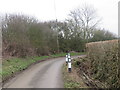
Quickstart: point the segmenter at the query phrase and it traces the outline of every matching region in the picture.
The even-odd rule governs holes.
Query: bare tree
[[[101,20],[97,18],[96,10],[92,7],[87,5],[84,6],[84,7],[76,9],[75,10],[70,12],[69,17],[70,15],[70,19],[66,20],[71,24],[69,26],[73,29],[75,30],[72,30],[76,33],[81,33],[81,35],[83,38],[84,39],[88,41],[88,39],[92,36],[92,32],[96,27],[100,21]]]

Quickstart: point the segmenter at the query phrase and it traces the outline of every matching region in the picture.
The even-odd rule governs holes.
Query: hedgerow
[[[101,81],[103,84],[104,82],[105,87],[112,88],[117,88],[119,87],[120,89],[120,75],[119,75],[120,70],[119,66],[120,67],[118,55],[119,55],[118,50],[119,52],[118,40],[110,40],[108,41],[103,41],[97,42],[87,43],[86,45],[87,55],[90,61],[89,60],[90,64],[91,76],[95,79]]]

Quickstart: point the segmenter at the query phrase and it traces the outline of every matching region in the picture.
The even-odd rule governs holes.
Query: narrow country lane
[[[61,58],[50,59],[46,61],[36,64],[33,66],[29,68],[20,74],[18,75],[3,86],[5,88],[63,88],[63,84],[62,71],[62,66],[65,62],[65,57],[59,57]],[[71,58],[76,58],[80,56],[74,56]]]

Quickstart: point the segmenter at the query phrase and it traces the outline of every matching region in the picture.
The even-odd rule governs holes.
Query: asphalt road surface
[[[61,88],[65,87],[63,85],[62,70],[62,66],[65,62],[65,57],[59,57],[61,58],[50,59],[46,61],[44,61],[34,65],[21,73],[18,75],[16,75],[16,77],[12,79],[3,86],[5,88]],[[74,56],[71,58],[76,58],[81,56]]]

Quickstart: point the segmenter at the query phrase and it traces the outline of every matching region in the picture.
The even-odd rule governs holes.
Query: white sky
[[[57,19],[55,18],[54,1],[55,1],[56,7],[56,14],[57,18],[59,21],[63,20],[68,17],[69,12],[74,9],[84,4],[92,5],[97,11],[98,16],[102,18],[102,21],[100,25],[101,27],[106,29],[116,34],[118,34],[118,2],[119,0],[0,0],[0,14],[9,13],[20,13],[36,17],[37,18],[42,21],[53,20]]]

